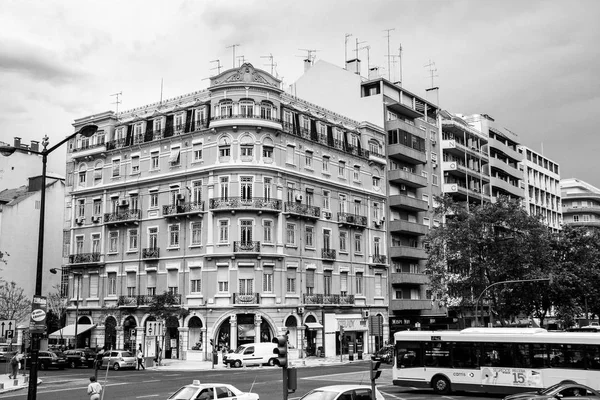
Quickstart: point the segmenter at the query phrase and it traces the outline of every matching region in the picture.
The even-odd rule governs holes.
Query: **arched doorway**
[[[312,328],[307,325],[307,328],[305,330],[305,348],[307,356],[313,356],[317,355],[317,330]],[[317,322],[316,318],[312,315],[308,315],[305,321],[305,324],[314,324],[318,323]]]
[[[115,349],[117,340],[116,331],[117,322],[115,318],[111,316],[106,318],[105,323],[104,349]]]
[[[261,333],[260,342],[271,342],[273,338],[273,335],[269,323],[263,319],[261,323],[260,330]]]
[[[298,338],[297,333],[298,333],[297,324],[297,319],[293,316],[288,316],[285,322],[286,330],[287,328],[288,342],[288,349],[297,349]]]
[[[82,316],[77,319],[78,330],[78,334],[75,343],[76,348],[82,348],[91,347],[90,343],[91,335],[91,330],[84,331],[80,326],[83,325],[92,325],[92,322],[88,316]]]
[[[230,318],[228,318],[220,325],[215,342],[216,350],[221,351],[225,346],[228,350],[231,348],[230,337]]]
[[[124,342],[123,348],[128,351],[135,352],[136,350],[136,331],[137,323],[134,317],[130,315],[125,320],[123,324],[123,333],[124,337],[123,344]]]
[[[165,321],[165,330],[164,357],[168,359],[174,359],[178,358],[179,338],[179,334],[178,330],[179,324],[178,318],[175,316],[169,316]]]
[[[201,351],[204,347],[203,345],[202,330],[203,324],[200,318],[194,315],[188,322],[188,349]]]

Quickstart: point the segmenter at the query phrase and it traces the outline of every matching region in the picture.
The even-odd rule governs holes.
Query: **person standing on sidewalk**
[[[137,370],[141,369],[140,368],[140,367],[145,370],[144,361],[144,356],[142,350],[142,345],[140,344],[136,354],[137,358]]]
[[[87,394],[90,395],[90,400],[99,400],[103,389],[101,384],[96,381],[96,377],[94,376],[89,377],[90,383],[88,386],[87,390]]]
[[[19,367],[19,361],[18,354],[16,354],[11,358],[10,363],[12,372],[13,373],[9,375],[9,379],[17,379],[18,375]]]

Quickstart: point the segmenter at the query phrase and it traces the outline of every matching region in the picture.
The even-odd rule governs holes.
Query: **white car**
[[[137,359],[131,352],[123,350],[112,350],[104,352],[102,357],[102,361],[101,368],[109,367],[116,371],[123,368],[135,368],[137,365]]]
[[[314,389],[303,396],[300,400],[335,400],[339,399],[366,400],[371,400],[371,386],[367,385],[334,385]],[[376,387],[375,391],[377,400],[385,400],[382,394],[381,394]]]
[[[168,399],[171,400],[213,400],[217,399],[244,400],[259,400],[259,395],[255,393],[248,393],[242,392],[230,384],[208,383],[200,384],[200,380],[194,380],[192,384],[184,386],[171,395]]]

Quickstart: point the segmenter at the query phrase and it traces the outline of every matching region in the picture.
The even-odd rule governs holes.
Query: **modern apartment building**
[[[555,162],[525,146],[520,145],[518,148],[523,157],[520,168],[523,168],[524,206],[530,215],[540,215],[548,227],[555,231],[561,229],[563,208],[561,206],[561,182],[559,165]]]
[[[280,80],[248,63],[210,78],[210,88],[116,114],[108,112],[75,120],[75,129],[94,123],[100,128],[90,140],[72,140],[67,159],[67,223],[64,231],[66,276],[70,281],[70,299],[82,298],[77,317],[72,309],[68,320],[91,326],[78,340],[83,344],[132,349],[142,344],[149,355],[161,340],[146,329],[154,323],[147,309],[154,297],[166,291],[175,295],[183,312],[165,320],[164,356],[168,358],[203,359],[210,355],[209,341],[232,349],[243,343],[269,341],[276,335],[287,332],[291,350],[299,355],[320,353],[330,356],[351,350],[369,352],[389,336],[382,322],[388,320],[387,238],[384,221],[388,206],[385,167],[384,131],[375,125],[355,120],[282,92]],[[81,293],[75,293],[74,277],[81,278]],[[374,315],[380,323],[374,331],[370,323]]]
[[[563,223],[567,225],[593,227],[597,228],[600,227],[600,189],[581,180],[574,178],[560,179]]]

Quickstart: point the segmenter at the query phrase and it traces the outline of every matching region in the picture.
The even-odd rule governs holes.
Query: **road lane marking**
[[[158,397],[161,395],[157,394],[152,394],[154,395],[137,396],[136,398],[145,398],[154,397]]]
[[[159,379],[153,379],[155,380],[150,380],[142,381],[142,383],[158,382],[162,381]]]

